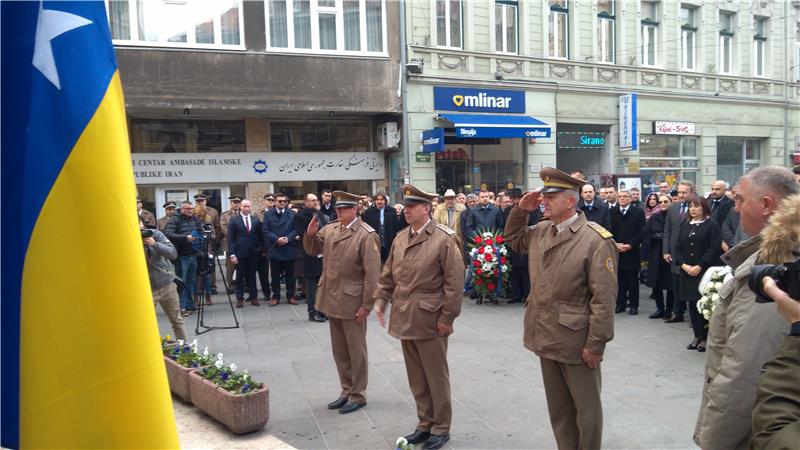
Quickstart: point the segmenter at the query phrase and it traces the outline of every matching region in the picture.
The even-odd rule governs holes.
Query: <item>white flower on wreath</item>
[[[474,258],[475,258],[477,254],[478,256],[478,252],[477,248],[473,248],[470,252],[470,255]]]
[[[507,272],[508,268],[508,266],[506,265],[502,265],[501,270],[503,272]]]
[[[215,364],[214,364],[217,369],[221,369],[224,367],[224,363],[223,360],[220,359],[216,361]]]
[[[505,246],[501,246],[498,251],[502,255],[506,255],[507,253],[507,248],[506,250]]]
[[[218,353],[217,356],[217,360],[221,361],[222,359],[223,361],[223,353]]]
[[[484,272],[488,272],[492,270],[491,266],[489,264],[485,263],[482,265],[482,269]]]
[[[485,232],[482,234],[483,238],[492,238],[493,236],[491,232]]]
[[[490,246],[486,246],[484,252],[487,253],[493,253],[494,251],[494,249]]]
[[[482,261],[486,260],[485,259],[485,256],[483,254],[479,254],[477,257],[477,260]]]

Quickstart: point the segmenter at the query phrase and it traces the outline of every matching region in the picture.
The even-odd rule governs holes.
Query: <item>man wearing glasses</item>
[[[282,193],[275,196],[276,202],[275,207],[264,214],[263,233],[270,264],[272,298],[269,306],[276,306],[280,301],[280,292],[281,277],[285,277],[286,287],[286,295],[288,303],[294,305],[298,304],[295,298],[294,264],[296,255],[295,242],[297,234],[294,228],[294,213],[288,206],[288,197]]]

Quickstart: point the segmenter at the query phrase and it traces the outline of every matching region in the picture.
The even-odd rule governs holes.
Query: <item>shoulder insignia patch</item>
[[[376,230],[370,226],[370,225],[363,221],[361,221],[360,226],[369,232],[372,233],[376,232]]]
[[[452,236],[456,235],[456,232],[448,227],[442,224],[437,224],[437,228],[447,233],[448,235]]]
[[[612,257],[608,257],[605,262],[605,268],[610,272],[614,273],[614,262]]]
[[[612,238],[613,234],[600,225],[594,222],[588,221],[586,225],[598,233],[601,237],[605,239]]]

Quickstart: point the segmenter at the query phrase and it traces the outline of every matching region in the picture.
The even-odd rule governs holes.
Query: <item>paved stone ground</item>
[[[270,421],[262,431],[237,437],[190,404],[173,399],[181,444],[185,448],[392,449],[397,437],[413,432],[416,422],[414,401],[409,389],[399,341],[389,336],[371,315],[368,329],[369,367],[368,407],[346,416],[325,408],[339,393],[338,379],[331,354],[328,325],[308,322],[305,305],[268,307],[263,302],[261,307],[248,306],[236,311],[241,327],[235,330],[215,330],[198,337],[200,345],[224,353],[225,361],[250,370],[254,377],[270,386]],[[463,449],[554,449],[538,358],[524,348],[521,341],[523,309],[520,305],[478,305],[466,298],[461,316],[455,321],[455,334],[450,338],[448,359],[450,366],[454,413],[450,443],[444,448]],[[603,366],[604,448],[631,449],[696,448],[691,439],[699,402],[704,354],[684,349],[692,336],[687,324],[668,324],[646,318],[654,309],[653,301],[647,299],[650,290],[642,289],[640,315],[616,314],[616,338],[608,345]],[[206,311],[206,323],[221,326],[233,324],[233,317],[225,296],[219,295]],[[159,309],[158,318],[162,335],[171,332],[168,322]],[[193,339],[196,320],[194,314],[187,319]]]

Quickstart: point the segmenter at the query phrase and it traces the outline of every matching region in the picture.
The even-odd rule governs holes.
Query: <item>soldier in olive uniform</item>
[[[328,409],[338,409],[341,414],[353,412],[367,404],[365,392],[368,379],[368,365],[366,335],[367,326],[366,320],[372,309],[381,267],[380,260],[379,238],[375,230],[360,219],[357,214],[358,196],[340,191],[334,191],[338,220],[320,229],[316,214],[311,220],[303,238],[304,251],[312,255],[323,254],[323,268],[318,287],[315,307],[329,318],[333,354],[339,375],[342,390],[339,398],[328,405]]]
[[[514,251],[528,254],[532,290],[528,298],[524,322],[524,345],[540,357],[551,423],[559,449],[599,449],[602,441],[602,419],[600,362],[606,345],[613,337],[613,320],[617,291],[617,251],[611,233],[598,224],[587,220],[583,212],[575,209],[579,190],[584,182],[552,168],[543,168],[540,174],[545,186],[540,192],[527,192],[510,213],[504,234]],[[533,227],[527,227],[528,213],[538,207],[540,197],[545,208],[543,220]]]
[[[211,218],[211,222],[213,226],[214,234],[215,239],[211,240],[211,250],[215,257],[219,248],[219,240],[221,237],[220,216],[219,212],[208,204],[206,195],[202,193],[198,193],[194,197],[197,206],[202,206],[205,210],[207,215]],[[216,278],[216,264],[213,264],[209,267],[211,271],[209,275],[211,283],[211,294],[216,295],[217,293]]]
[[[156,219],[153,213],[147,210],[143,209],[142,201],[142,197],[137,197],[137,213],[139,217],[141,217],[143,223],[146,227],[151,228],[156,227],[157,223]]]
[[[385,303],[392,302],[389,334],[401,341],[409,384],[417,406],[418,423],[415,432],[405,438],[414,445],[424,442],[423,449],[439,449],[450,439],[452,408],[447,354],[448,336],[453,333],[453,323],[461,310],[465,272],[459,244],[455,232],[443,225],[437,225],[430,217],[432,199],[437,195],[423,192],[411,185],[404,185],[404,216],[410,226],[397,233],[388,257],[383,267],[375,308],[380,324],[384,325]]]
[[[225,276],[227,281],[228,289],[228,294],[233,294],[235,285],[234,274],[236,265],[231,262],[228,247],[227,237],[228,231],[228,226],[232,218],[239,214],[239,211],[242,199],[239,195],[229,196],[229,198],[231,209],[221,214],[220,219],[220,233],[221,237],[219,249],[225,253],[226,257],[226,272]]]
[[[157,219],[157,229],[163,232],[166,225],[174,213],[177,206],[175,202],[167,202],[162,206],[165,210],[166,215],[164,217]]]
[[[262,253],[256,267],[259,282],[266,301],[268,301],[271,297],[271,289],[269,277],[268,247],[263,245],[261,251]],[[274,207],[275,203],[275,196],[271,193],[265,193],[263,196],[263,208],[259,209],[255,214],[259,221],[263,223],[266,212]]]

